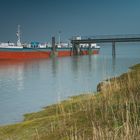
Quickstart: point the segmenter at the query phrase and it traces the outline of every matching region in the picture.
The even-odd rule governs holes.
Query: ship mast
[[[20,25],[18,25],[17,34],[16,33],[17,37],[17,46],[21,46],[21,41],[20,43],[21,38],[20,34],[21,35],[20,29]]]

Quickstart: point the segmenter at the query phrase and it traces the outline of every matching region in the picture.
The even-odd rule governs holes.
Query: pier
[[[79,49],[79,45],[82,44],[89,44],[89,47],[91,43],[112,43],[112,56],[115,56],[116,54],[115,44],[118,42],[140,42],[140,34],[130,34],[132,35],[128,34],[130,35],[106,35],[94,36],[90,36],[74,37],[72,38],[71,41],[73,48],[73,50],[77,50]]]

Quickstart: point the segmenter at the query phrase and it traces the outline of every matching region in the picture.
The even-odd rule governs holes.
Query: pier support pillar
[[[56,51],[55,38],[56,37],[52,37],[52,52],[55,52]]]
[[[74,42],[72,45],[73,53],[73,55],[76,55],[77,53],[76,48],[76,44]]]
[[[88,50],[88,54],[91,55],[92,54],[91,43],[89,43],[88,46],[89,47]]]
[[[80,51],[79,44],[75,44],[74,42],[73,47],[73,54],[75,55],[79,55],[80,53]]]
[[[51,57],[55,57],[59,55],[58,54],[56,50],[55,37],[52,37],[52,48]]]
[[[115,57],[116,56],[115,43],[116,42],[112,42],[112,56]]]

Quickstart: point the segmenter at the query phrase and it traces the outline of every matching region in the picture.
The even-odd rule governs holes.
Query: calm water
[[[116,76],[122,73],[127,71],[130,66],[135,64],[140,63],[140,44],[122,44],[116,46],[117,52],[116,59],[112,59],[111,50],[111,46],[107,45],[102,45],[101,52],[100,50],[100,55],[96,56],[85,56],[69,57],[52,59],[42,60],[15,61],[0,61],[0,125],[6,124],[13,123],[23,120],[23,114],[40,110],[43,107],[57,102],[64,99],[68,98],[69,96],[78,95],[82,93],[87,92],[96,91],[96,87],[99,82],[107,78],[112,76]]]

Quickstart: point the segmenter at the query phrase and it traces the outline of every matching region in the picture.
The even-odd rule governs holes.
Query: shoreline
[[[4,140],[7,138],[11,137],[14,139],[18,139],[19,136],[24,135],[22,139],[30,139],[37,138],[38,136],[42,139],[45,138],[49,138],[55,140],[55,136],[62,139],[62,137],[67,138],[75,137],[76,132],[76,137],[80,138],[82,135],[82,133],[89,138],[93,137],[93,132],[99,135],[97,131],[98,129],[109,134],[110,132],[113,136],[115,132],[120,138],[121,136],[114,130],[123,128],[124,124],[129,123],[129,126],[131,122],[127,122],[127,118],[126,114],[129,115],[129,120],[133,119],[134,121],[133,113],[137,114],[139,110],[137,110],[137,101],[139,105],[139,97],[138,93],[140,92],[139,86],[140,74],[139,76],[140,68],[140,63],[129,68],[128,72],[124,73],[119,76],[111,78],[98,84],[100,88],[97,93],[93,94],[83,94],[78,96],[74,96],[67,99],[63,101],[58,104],[55,104],[45,107],[38,112],[29,113],[24,115],[24,120],[21,122],[15,124],[0,126],[0,135],[4,138],[0,138],[0,140]],[[131,116],[127,111],[127,106],[131,109],[134,105],[134,111]],[[99,137],[101,138],[105,137],[105,133],[104,133]],[[123,111],[120,114],[119,110]],[[25,132],[28,130],[30,133]],[[131,96],[128,94],[132,94]],[[83,131],[83,127],[85,128]],[[134,129],[136,132],[138,131]],[[131,105],[130,108],[129,104]],[[4,132],[9,131],[6,133]],[[124,132],[124,130],[121,131]],[[14,135],[17,134],[17,136]]]

